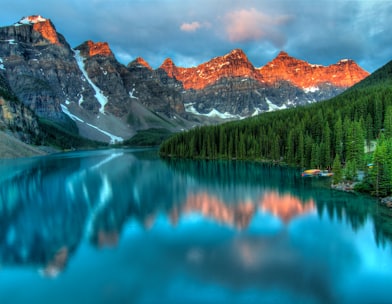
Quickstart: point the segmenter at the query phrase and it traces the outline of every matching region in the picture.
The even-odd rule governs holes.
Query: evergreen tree
[[[332,183],[335,184],[336,184],[340,183],[343,179],[343,174],[340,157],[339,154],[336,154],[335,158],[334,158],[332,170],[334,174],[332,179]]]
[[[377,145],[373,155],[373,167],[371,170],[371,178],[373,185],[373,194],[377,196],[382,197],[387,196],[391,192],[392,180],[391,169],[390,150],[390,140],[386,140],[382,133],[377,143]]]
[[[343,157],[343,132],[342,128],[343,128],[342,124],[342,120],[340,116],[339,116],[336,121],[334,128],[335,147],[335,153],[338,154],[339,154],[339,158],[342,159]]]
[[[345,180],[350,181],[355,181],[357,177],[357,169],[355,160],[350,160],[346,162],[346,165],[344,169],[344,176]]]
[[[386,112],[384,122],[384,133],[386,138],[392,138],[392,106],[388,106],[386,110]]]
[[[365,124],[365,137],[367,149],[369,152],[371,148],[371,144],[373,137],[374,139],[373,130],[373,121],[371,116],[369,112],[366,117]]]

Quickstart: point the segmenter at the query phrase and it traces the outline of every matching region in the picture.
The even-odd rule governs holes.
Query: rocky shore
[[[392,208],[392,196],[388,196],[390,197],[386,197],[381,199],[380,200],[381,205],[383,205],[389,208]]]
[[[357,183],[355,182],[343,182],[336,184],[332,184],[331,187],[333,189],[348,192],[354,192],[354,189]]]
[[[340,183],[331,185],[331,188],[336,190],[348,192],[355,192],[355,190],[354,190],[357,183],[358,182],[342,182]],[[392,208],[392,196],[387,197],[381,198],[379,200],[381,205],[385,206],[389,208]]]

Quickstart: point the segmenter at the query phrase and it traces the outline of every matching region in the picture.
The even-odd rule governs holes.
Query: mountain
[[[326,67],[319,65],[310,64],[305,61],[294,58],[281,51],[276,58],[262,67],[256,68],[251,64],[243,51],[237,49],[224,56],[215,58],[196,67],[190,68],[177,67],[171,59],[166,59],[160,68],[166,71],[168,75],[180,81],[186,91],[184,95],[184,101],[187,111],[198,115],[217,116],[224,118],[242,118],[268,111],[302,105],[330,98],[337,95],[369,75],[352,60],[344,59],[335,64]]]
[[[30,16],[22,19],[14,25],[0,28],[0,45],[1,71],[8,83],[11,90],[20,101],[37,115],[41,120],[50,121],[68,129],[74,129],[73,125],[77,126],[76,130],[81,136],[91,139],[109,142],[121,141],[132,136],[140,129],[155,127],[164,127],[172,131],[179,130],[186,127],[185,122],[180,126],[150,110],[142,104],[134,91],[131,72],[124,66],[118,63],[107,43],[95,43],[87,41],[73,50],[62,35],[58,33],[50,20],[39,16]],[[163,96],[159,102],[170,104]],[[149,91],[144,96],[149,100]]]
[[[326,66],[310,64],[305,61],[294,58],[282,51],[278,55],[275,59],[258,69],[263,76],[263,80],[268,84],[273,85],[279,81],[287,81],[307,92],[312,91],[317,91],[319,87],[328,84],[334,87],[345,89],[352,86],[369,75],[369,73],[360,68],[353,60],[345,59],[340,60],[338,63]]]
[[[227,119],[239,119],[268,111],[306,104],[334,96],[368,75],[351,60],[344,60],[328,67],[315,66],[291,57],[283,52],[262,68],[255,68],[241,49],[235,49],[226,55],[214,58],[196,67],[189,68],[177,67],[171,59],[166,59],[159,68],[153,69],[141,56],[126,66],[118,62],[107,42],[94,42],[89,40],[72,49],[64,37],[58,32],[51,21],[41,16],[29,16],[12,25],[0,28],[0,73],[11,92],[25,109],[31,110],[39,123],[46,130],[53,129],[66,130],[77,136],[110,143],[122,141],[131,137],[142,130],[153,129],[175,132],[203,124],[219,123]],[[40,132],[40,127],[36,126],[36,133]]]

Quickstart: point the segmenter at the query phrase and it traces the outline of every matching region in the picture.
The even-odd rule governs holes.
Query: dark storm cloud
[[[369,71],[373,71],[391,59],[392,47],[389,40],[392,35],[389,19],[392,14],[392,2],[388,0],[322,0],[316,1],[300,0],[296,1],[286,0],[269,1],[265,0],[125,0],[95,0],[87,1],[71,0],[45,1],[15,0],[2,9],[0,26],[12,24],[25,15],[40,14],[52,20],[58,31],[62,33],[74,48],[88,39],[95,41],[107,41],[118,59],[125,64],[139,56],[143,57],[154,67],[158,67],[166,57],[171,57],[178,66],[197,65],[216,56],[220,56],[235,48],[242,48],[255,66],[260,66],[272,59],[281,49],[296,57],[315,63],[327,65],[334,63],[343,58],[352,58]]]

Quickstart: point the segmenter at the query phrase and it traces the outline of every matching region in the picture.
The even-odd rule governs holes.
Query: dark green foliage
[[[384,197],[391,194],[392,190],[392,138],[385,138],[384,134],[382,134],[379,139],[375,150],[373,156],[373,161],[372,168],[370,171],[370,179],[373,186],[373,194],[376,196]]]
[[[341,162],[339,154],[336,154],[333,164],[332,171],[333,169],[334,174],[332,178],[332,183],[335,184],[336,184],[340,183],[343,179],[343,174]]]
[[[357,177],[357,168],[355,160],[348,160],[344,169],[344,174],[346,182],[347,181],[355,181]]]
[[[123,142],[124,147],[125,146],[157,146],[159,145],[172,134],[172,132],[166,129],[160,128],[150,128],[152,129],[143,130],[139,131],[135,136],[128,140]]]
[[[41,132],[41,141],[40,139],[42,145],[48,145],[58,147],[62,149],[91,148],[96,148],[106,146],[108,145],[105,143],[89,140],[78,135],[78,130],[76,125],[71,119],[67,125],[60,125],[52,122],[48,120],[40,119],[39,121],[39,125]]]

